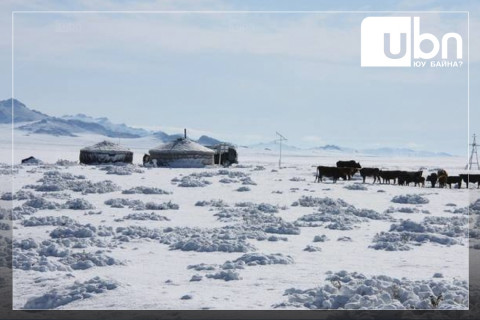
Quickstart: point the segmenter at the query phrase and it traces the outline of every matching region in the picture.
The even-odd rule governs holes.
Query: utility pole
[[[276,133],[277,137],[278,135],[278,139],[274,141],[279,143],[279,169],[281,169],[281,165],[282,151],[282,142],[287,140],[284,136],[277,132]]]
[[[477,170],[480,170],[480,164],[478,158],[477,147],[476,138],[476,134],[473,134],[473,140],[472,144],[469,144],[472,146],[472,150],[469,161],[465,168],[465,169],[472,170],[474,164],[476,164]]]

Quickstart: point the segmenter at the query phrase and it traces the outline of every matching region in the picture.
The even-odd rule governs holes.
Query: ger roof
[[[127,148],[119,144],[108,141],[105,140],[94,145],[83,148],[81,151],[100,152],[112,152],[123,153],[130,152],[130,149]]]
[[[179,138],[179,139],[169,142],[160,145],[150,150],[150,153],[198,153],[213,154],[214,151],[203,146],[189,139]]]

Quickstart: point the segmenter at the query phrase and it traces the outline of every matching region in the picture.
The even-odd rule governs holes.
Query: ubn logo
[[[448,43],[451,38],[455,41],[456,51],[456,55],[455,59],[462,59],[462,37],[457,33],[446,33],[442,38],[440,42],[435,35],[428,33],[420,33],[420,17],[395,17],[368,17],[362,20],[361,29],[361,67],[411,67],[413,59],[431,59],[436,57],[441,50],[441,59],[449,59],[448,52]],[[431,50],[423,51],[421,47],[423,42],[430,42]]]

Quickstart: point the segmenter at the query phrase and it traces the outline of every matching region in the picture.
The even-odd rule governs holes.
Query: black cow
[[[446,183],[448,184],[450,189],[452,188],[452,184],[457,184],[457,185],[460,190],[462,182],[462,177],[458,176],[448,176],[447,179]]]
[[[400,171],[398,178],[398,184],[401,185],[408,185],[413,182],[416,186],[419,183],[421,183],[423,171],[410,172],[408,171]],[[423,182],[424,184],[424,180],[423,178]]]
[[[341,178],[346,181],[347,177],[341,170],[341,168],[333,167],[322,166],[318,166],[317,168],[317,172],[315,182],[319,182],[323,181],[323,177],[327,177],[332,178],[334,183],[340,178]]]
[[[390,182],[392,179],[394,184],[395,184],[397,179],[398,179],[400,172],[401,171],[395,170],[381,170],[379,175],[382,179],[383,183],[391,184],[390,183]]]
[[[373,183],[374,183],[378,180],[379,184],[381,182],[380,177],[380,169],[376,168],[364,168],[360,169],[360,175],[361,175],[363,179],[363,183],[365,183],[366,177],[373,177],[374,179]]]
[[[438,176],[437,173],[433,173],[429,175],[428,175],[426,179],[428,181],[431,183],[432,188],[435,188],[435,186],[438,180]]]
[[[350,161],[338,161],[336,164],[337,167],[341,167],[356,168],[361,168],[361,164],[353,160],[348,160]]]
[[[151,159],[150,155],[146,154],[144,154],[143,159],[143,164],[145,165],[151,161]]]
[[[338,168],[342,173],[346,175],[348,180],[352,180],[351,179],[359,170],[358,168],[344,167],[338,167]]]
[[[467,188],[469,187],[469,183],[477,183],[477,188],[480,188],[480,174],[460,174],[460,176],[465,183]]]
[[[421,176],[419,177],[415,177],[413,183],[414,181],[415,185],[416,187],[417,185],[423,187],[425,186],[425,177]]]

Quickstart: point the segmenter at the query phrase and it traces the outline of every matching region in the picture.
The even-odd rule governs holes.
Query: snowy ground
[[[158,142],[122,139],[121,144],[131,147],[136,143],[134,166],[122,167],[67,165],[54,165],[58,159],[77,160],[79,148],[100,141],[100,137],[53,138],[38,135],[30,137],[20,135],[16,137],[14,161],[32,155],[44,160],[47,165],[15,166],[13,195],[5,185],[0,191],[2,208],[13,205],[14,263],[14,308],[103,309],[227,309],[359,308],[378,309],[414,308],[418,309],[445,308],[468,309],[468,207],[478,196],[477,190],[404,187],[393,185],[372,185],[370,179],[363,189],[358,176],[352,181],[314,183],[314,165],[333,165],[338,160],[357,159],[363,165],[408,170],[433,170],[443,168],[452,173],[461,172],[464,158],[386,158],[306,152],[285,154],[282,167],[279,171],[276,152],[241,149],[239,166],[226,169],[217,167],[194,169],[143,168],[138,164],[144,152]],[[3,135],[4,152],[0,162],[9,163],[7,140]],[[470,209],[480,214],[479,202]],[[414,203],[395,203],[394,197]],[[8,167],[2,166],[2,173],[7,177]],[[443,300],[432,304],[441,293]]]

